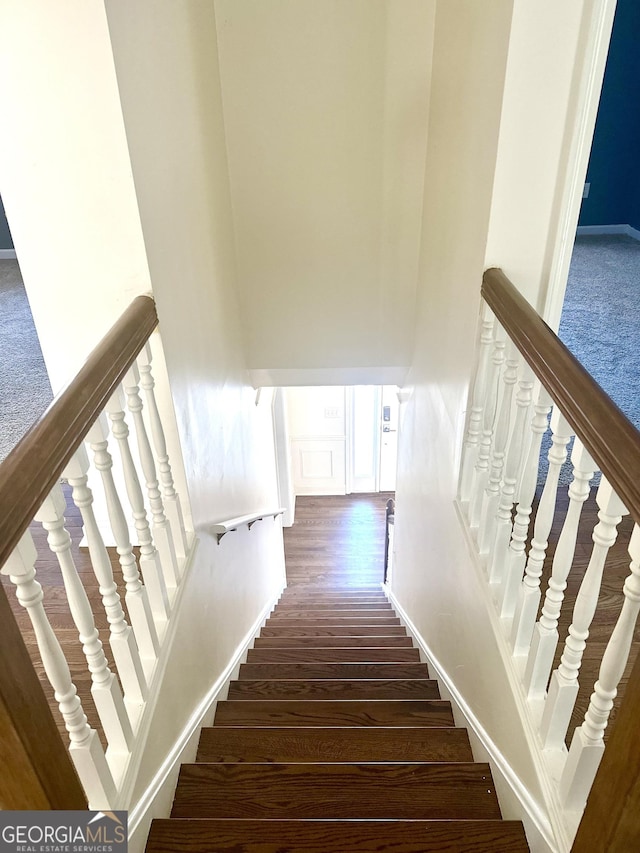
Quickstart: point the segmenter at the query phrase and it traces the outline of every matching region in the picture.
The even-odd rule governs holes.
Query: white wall
[[[3,90],[3,116],[11,132],[0,135],[0,174],[2,191],[53,385],[57,387],[136,294],[154,289],[183,450],[194,524],[200,541],[185,593],[173,657],[168,669],[172,680],[159,697],[163,713],[156,718],[135,795],[141,794],[195,708],[284,580],[281,539],[262,540],[264,552],[256,551],[254,535],[225,539],[219,547],[208,531],[209,523],[277,504],[272,417],[268,394],[257,406],[255,392],[247,382],[235,289],[235,264],[213,6],[208,0],[193,0],[187,4],[141,0],[135,3],[107,2],[96,0],[18,0],[3,5],[1,28],[2,79],[12,83]]]
[[[449,0],[437,3],[427,160],[416,347],[403,405],[395,525],[394,593],[482,730],[506,774],[518,779],[540,831],[531,849],[542,850],[553,833],[545,818],[545,786],[539,779],[488,614],[483,582],[467,549],[455,508],[461,443],[476,330],[482,272],[487,263],[500,265],[513,275],[534,304],[542,301],[548,275],[554,271],[549,258],[557,255],[558,212],[570,189],[562,183],[571,171],[570,142],[581,116],[576,106],[583,83],[578,70],[588,59],[593,4],[578,2],[559,4],[504,0],[482,4]],[[523,816],[518,796],[503,800],[504,816]]]
[[[518,718],[517,711],[454,506],[462,425],[472,359],[481,280],[489,222],[512,7],[510,0],[481,4],[451,0],[437,3],[425,191],[416,347],[409,383],[413,391],[402,407],[395,520],[395,556],[392,589],[434,656],[455,683],[471,709],[492,736],[536,800],[543,796]]]
[[[321,0],[216,0],[223,94],[240,283],[247,334],[248,364],[261,384],[395,383],[402,380],[410,360],[419,244],[430,55],[431,5],[420,0]],[[404,368],[398,371],[301,378],[293,369]]]
[[[318,387],[296,387],[287,389],[287,417],[290,442],[293,482],[295,493],[301,495],[318,495],[345,494],[347,489],[347,434],[348,424],[346,402],[347,389],[343,386],[322,386]]]

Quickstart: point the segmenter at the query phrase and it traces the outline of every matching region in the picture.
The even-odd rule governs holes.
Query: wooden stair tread
[[[197,821],[164,819],[153,821],[146,853],[213,853],[297,853],[443,853],[526,853],[528,849],[521,822],[513,821],[485,820],[463,821],[331,821],[231,820],[201,819]]]
[[[317,608],[309,607],[305,608],[297,607],[277,607],[270,614],[268,621],[284,619],[301,619],[299,620],[334,618],[345,619],[353,617],[358,620],[364,618],[397,618],[395,613],[390,606],[385,608],[381,607],[339,608],[335,607]]]
[[[260,648],[249,649],[247,656],[247,663],[261,664],[272,663],[339,663],[420,662],[419,650],[414,648],[337,647],[333,648]]]
[[[499,819],[501,815],[488,764],[477,763],[364,764],[242,764],[182,764],[171,817],[214,818],[309,819],[325,817],[347,819]]]
[[[278,637],[258,637],[254,642],[254,649],[267,648],[331,648],[335,647],[346,648],[366,647],[371,648],[412,648],[412,639],[407,636],[372,636],[340,636],[302,637],[298,636]]]
[[[267,680],[231,681],[227,698],[238,700],[250,701],[262,699],[353,699],[369,700],[384,699],[439,699],[439,689],[436,681],[425,678],[414,679],[312,679],[271,681]]]
[[[395,700],[370,701],[328,700],[321,701],[305,700],[258,700],[250,702],[242,700],[229,700],[217,702],[214,725],[235,726],[446,726],[454,726],[450,702],[443,700]]]
[[[396,616],[383,614],[376,612],[369,613],[363,612],[357,616],[351,615],[343,615],[334,611],[327,611],[326,615],[313,615],[309,616],[301,615],[291,615],[273,616],[269,619],[267,624],[273,626],[282,624],[288,627],[294,626],[313,627],[340,626],[344,625],[356,627],[369,625],[392,626],[400,626],[400,618]]]
[[[274,727],[230,728],[215,726],[202,729],[196,762],[226,762],[307,763],[322,761],[337,762],[444,762],[472,762],[473,758],[466,729],[447,727],[443,728],[335,727],[328,728]]]
[[[400,625],[384,625],[380,624],[370,625],[342,625],[338,624],[330,626],[292,625],[275,625],[271,624],[261,628],[260,637],[299,637],[356,636],[406,636],[406,629]]]
[[[429,679],[429,674],[426,663],[343,662],[303,663],[254,663],[241,664],[238,676],[240,680],[301,680],[334,679]]]

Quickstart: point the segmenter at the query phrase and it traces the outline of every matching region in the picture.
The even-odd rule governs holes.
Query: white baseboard
[[[0,259],[12,259],[16,261],[17,257],[15,249],[0,249]]]
[[[390,588],[383,587],[397,614],[417,644],[429,667],[431,675],[438,680],[443,697],[451,701],[456,722],[461,719],[468,730],[472,744],[475,760],[483,760],[489,762],[496,787],[502,800],[508,794],[519,817],[523,822],[532,853],[557,853],[559,848],[548,817],[532,797],[509,762],[475,714],[465,698],[459,691],[447,672],[396,598]]]
[[[172,803],[179,769],[182,763],[194,760],[200,731],[203,725],[207,725],[207,717],[212,717],[216,702],[225,696],[229,681],[237,675],[237,671],[245,655],[282,593],[282,588],[263,609],[257,619],[239,644],[234,655],[194,711],[168,754],[149,785],[137,802],[131,806],[128,819],[129,849],[130,853],[142,853],[145,847],[152,819],[159,817],[167,817]]]
[[[576,232],[578,236],[601,235],[625,235],[640,241],[640,230],[634,228],[628,224],[618,224],[616,225],[606,225],[578,226]]]

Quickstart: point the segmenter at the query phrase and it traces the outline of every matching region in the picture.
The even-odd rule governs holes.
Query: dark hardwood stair
[[[286,591],[229,686],[227,699],[217,703],[213,726],[202,730],[196,761],[181,768],[170,819],[153,820],[147,852],[225,853],[429,853],[437,851],[519,853],[528,849],[521,823],[503,820],[488,764],[474,763],[467,731],[455,727],[450,703],[441,699],[438,687],[402,625],[379,590],[313,590],[300,585]]]

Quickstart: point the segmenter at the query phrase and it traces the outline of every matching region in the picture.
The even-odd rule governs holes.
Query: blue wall
[[[629,224],[640,230],[640,106],[635,98],[640,88],[640,3],[636,0],[618,0],[603,86],[586,180],[591,183],[589,198],[582,201],[579,225]]]
[[[1,197],[0,198],[0,249],[14,249],[13,243],[6,218],[4,209]]]

